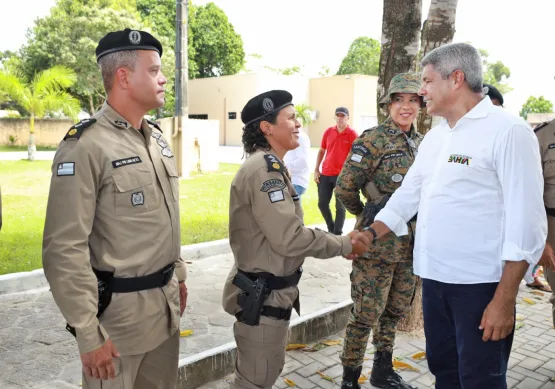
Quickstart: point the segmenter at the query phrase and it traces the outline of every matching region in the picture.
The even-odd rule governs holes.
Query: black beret
[[[292,96],[289,92],[282,90],[273,90],[258,95],[248,101],[241,113],[241,120],[246,126],[271,114],[278,112],[285,107],[289,105],[293,105],[292,100]]]
[[[126,28],[125,30],[121,31],[110,32],[101,39],[96,49],[97,62],[104,56],[114,52],[128,50],[153,50],[158,52],[161,58],[163,50],[161,43],[149,33],[144,31],[133,30]]]
[[[489,84],[483,84],[483,87],[488,89],[484,93],[490,97],[490,99],[498,99],[500,102],[501,106],[503,106],[504,100],[502,95],[497,88]]]

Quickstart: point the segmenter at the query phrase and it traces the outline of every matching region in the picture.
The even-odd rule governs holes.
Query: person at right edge
[[[550,300],[552,307],[552,315],[553,325],[555,328],[555,257],[553,249],[555,245],[555,121],[548,121],[540,124],[534,128],[539,144],[542,161],[544,184],[544,192],[543,196],[547,215],[548,231],[546,245],[540,261],[544,268],[545,277],[551,289],[552,293]]]
[[[240,389],[272,388],[284,366],[286,344],[290,318],[293,307],[299,314],[299,293],[297,285],[302,275],[302,265],[306,257],[327,258],[355,253],[360,255],[366,252],[370,234],[354,231],[346,236],[337,236],[331,233],[305,227],[303,221],[303,212],[289,174],[283,163],[285,153],[299,146],[299,134],[300,124],[296,117],[291,94],[286,91],[276,90],[260,94],[248,101],[241,114],[244,125],[242,141],[248,157],[235,176],[230,189],[230,203],[229,238],[235,262],[226,281],[223,294],[223,306],[225,311],[238,319],[234,324],[234,335],[237,347],[234,378],[230,384],[231,388]]]
[[[443,118],[423,139],[416,157],[402,183],[366,230],[381,239],[392,230],[398,237],[409,234],[407,223],[418,211],[414,253],[414,272],[424,280],[422,291],[426,355],[430,372],[435,375],[435,389],[507,389],[506,374],[514,336],[516,299],[520,284],[527,269],[539,261],[546,242],[547,224],[543,198],[543,180],[538,141],[532,130],[523,120],[494,105],[482,91],[482,59],[477,49],[467,43],[452,43],[433,49],[422,60],[422,82],[419,94],[423,97],[429,114]]]
[[[408,313],[414,293],[415,281],[412,264],[412,258],[415,224],[413,219],[408,224],[409,234],[402,237],[391,236],[375,245],[362,257],[354,259],[351,277],[351,292],[354,304],[347,325],[342,356],[343,374],[342,389],[360,388],[358,382],[371,329],[375,328],[372,342],[376,348],[370,382],[374,387],[396,389],[415,389],[393,370],[392,355],[397,324]],[[387,105],[389,116],[381,125],[365,131],[355,141],[338,178],[335,194],[349,212],[357,216],[356,230],[371,224],[375,215],[368,206],[374,206],[376,210],[400,185],[414,159],[422,137],[415,129],[413,124],[422,104],[422,99],[417,93],[420,86],[418,75],[403,72],[393,77],[387,93],[381,101],[380,105]],[[364,208],[360,198],[360,190],[369,201]]]

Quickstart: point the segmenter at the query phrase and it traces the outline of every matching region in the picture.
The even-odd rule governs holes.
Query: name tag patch
[[[276,190],[278,191],[273,191],[268,193],[269,198],[271,202],[272,203],[281,202],[279,201],[284,201],[284,194],[283,190]]]
[[[465,155],[451,154],[448,160],[449,163],[456,163],[464,165],[469,165],[471,161],[472,157],[466,156]]]
[[[363,157],[362,155],[355,153],[353,153],[350,160],[355,162],[360,163]]]
[[[135,157],[130,157],[118,160],[112,161],[112,164],[113,168],[117,168],[142,162],[141,158],[138,156],[133,156]]]
[[[285,188],[286,184],[282,181],[277,179],[271,179],[264,182],[260,190],[260,191],[264,192],[268,192],[271,189],[278,188],[276,189],[281,189]]]
[[[384,155],[383,160],[389,160],[387,159],[397,158],[405,156],[405,153],[403,152],[393,152],[395,153],[391,153]]]
[[[133,206],[144,205],[144,195],[142,191],[137,192],[131,194],[131,202]]]
[[[58,164],[57,169],[57,176],[74,176],[75,174],[75,163],[73,162],[63,162]]]

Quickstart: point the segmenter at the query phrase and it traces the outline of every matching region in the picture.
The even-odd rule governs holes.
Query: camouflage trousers
[[[373,344],[378,351],[392,351],[398,322],[409,312],[415,289],[415,277],[413,273],[412,254],[409,262],[405,260],[401,262],[386,263],[378,259],[358,259],[353,262],[353,270],[351,274],[351,293],[354,304],[347,324],[343,351],[340,358],[344,366],[355,367],[362,366],[371,330],[374,327]]]

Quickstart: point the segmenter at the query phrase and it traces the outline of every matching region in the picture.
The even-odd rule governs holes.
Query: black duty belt
[[[156,272],[143,276],[125,278],[121,277],[113,277],[113,273],[93,269],[98,279],[107,283],[109,290],[113,293],[128,293],[157,288],[166,286],[172,278],[174,273],[175,265],[173,263],[168,265]]]
[[[299,281],[302,276],[303,270],[301,266],[292,274],[288,276],[279,277],[275,276],[271,273],[265,272],[252,273],[246,272],[239,270],[238,271],[246,275],[253,281],[255,281],[259,278],[266,278],[266,287],[270,290],[277,290],[284,289],[289,287],[298,285]]]
[[[555,208],[551,208],[545,207],[547,215],[554,217],[555,217]]]

